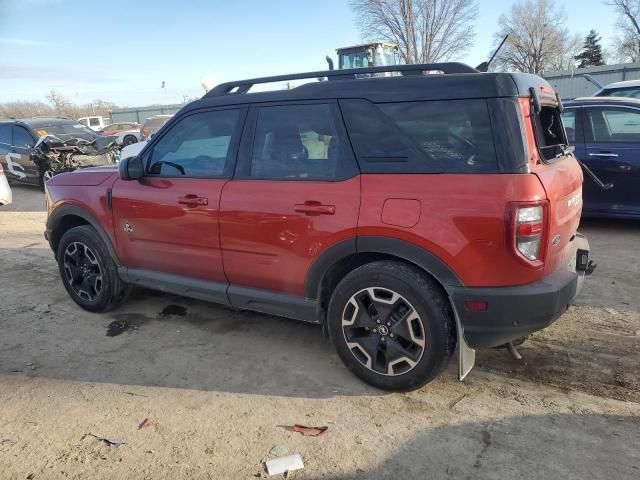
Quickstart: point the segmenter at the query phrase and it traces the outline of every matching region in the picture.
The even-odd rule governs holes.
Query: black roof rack
[[[217,86],[205,94],[205,97],[213,97],[228,94],[242,94],[246,93],[256,84],[280,82],[303,79],[320,78],[326,77],[329,80],[337,80],[354,79],[365,74],[370,74],[390,72],[400,72],[403,76],[410,75],[420,75],[426,71],[440,71],[446,74],[475,73],[480,73],[479,71],[465,64],[456,62],[450,62],[446,63],[419,64],[403,65],[396,65],[338,70],[319,71],[295,74],[283,75],[250,79],[223,83]]]

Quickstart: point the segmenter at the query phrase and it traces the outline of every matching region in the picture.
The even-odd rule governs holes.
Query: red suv
[[[499,346],[548,326],[566,310],[592,267],[587,240],[577,233],[581,210],[582,172],[571,151],[561,120],[562,105],[550,85],[541,78],[525,74],[481,73],[463,64],[451,63],[318,72],[224,83],[181,110],[152,139],[139,156],[123,159],[118,167],[91,168],[57,176],[47,183],[48,217],[46,235],[57,258],[61,278],[72,299],[87,311],[102,312],[117,307],[134,285],[324,325],[342,360],[356,375],[383,389],[414,389],[434,379],[458,346],[461,378],[472,368],[475,348]],[[311,79],[310,83],[285,91],[248,93],[255,84]]]

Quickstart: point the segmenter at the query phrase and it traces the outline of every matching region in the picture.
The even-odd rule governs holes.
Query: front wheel
[[[137,143],[138,141],[136,137],[132,135],[128,135],[124,137],[123,142],[122,141],[123,146],[128,146]]]
[[[129,286],[120,279],[117,272],[117,266],[111,257],[107,248],[94,228],[88,225],[83,225],[71,229],[64,233],[58,245],[57,256],[60,276],[66,289],[73,301],[86,310],[93,312],[104,312],[114,308],[124,301],[129,291]]]
[[[415,267],[397,262],[381,261],[364,265],[349,273],[335,288],[330,301],[327,321],[330,337],[340,357],[346,366],[364,381],[378,388],[389,390],[410,390],[418,388],[434,379],[444,367],[455,349],[455,328],[450,308],[438,285],[429,277]]]

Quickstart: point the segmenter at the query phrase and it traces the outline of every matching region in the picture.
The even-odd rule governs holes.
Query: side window
[[[365,100],[348,100],[340,102],[351,140],[363,170],[368,172],[431,173],[487,173],[496,172],[498,168],[488,107],[485,100],[466,100],[388,103],[374,104]]]
[[[590,127],[589,140],[598,143],[640,143],[640,111],[620,108],[587,108],[587,123]]]
[[[8,123],[10,124],[0,124],[0,144],[12,145],[12,124]]]
[[[561,115],[562,121],[565,128],[567,138],[570,144],[574,143],[576,139],[576,110],[565,110]]]
[[[13,133],[13,140],[12,144],[17,147],[33,147],[35,144],[33,138],[25,128],[18,126],[14,126]]]
[[[88,119],[86,118],[82,118],[78,120],[78,122],[84,124],[82,125],[88,126]]]
[[[89,125],[93,127],[94,126],[100,126],[100,122],[98,118],[92,117],[93,118],[89,118]]]
[[[174,125],[154,146],[150,156],[148,174],[171,177],[217,177],[223,175],[228,161],[229,147],[240,116],[240,110],[221,110],[197,113],[184,117]]]
[[[250,164],[243,174],[258,179],[328,179],[343,178],[353,164],[353,158],[349,151],[348,141],[336,122],[337,114],[337,107],[327,104],[311,104],[307,105],[290,105],[262,107],[257,111],[256,125]]]

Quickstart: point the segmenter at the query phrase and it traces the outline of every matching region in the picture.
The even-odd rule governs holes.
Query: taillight
[[[507,217],[508,226],[507,231],[508,239],[508,243],[517,257],[531,266],[540,267],[543,265],[546,246],[547,227],[548,217],[548,203],[544,201],[543,202],[525,203],[513,203],[509,205]]]
[[[528,97],[518,97],[520,109],[523,119],[524,132],[527,146],[528,158],[531,165],[536,165],[541,163],[541,159],[538,150],[535,138],[535,134],[533,126],[533,121],[531,109],[531,99]]]

